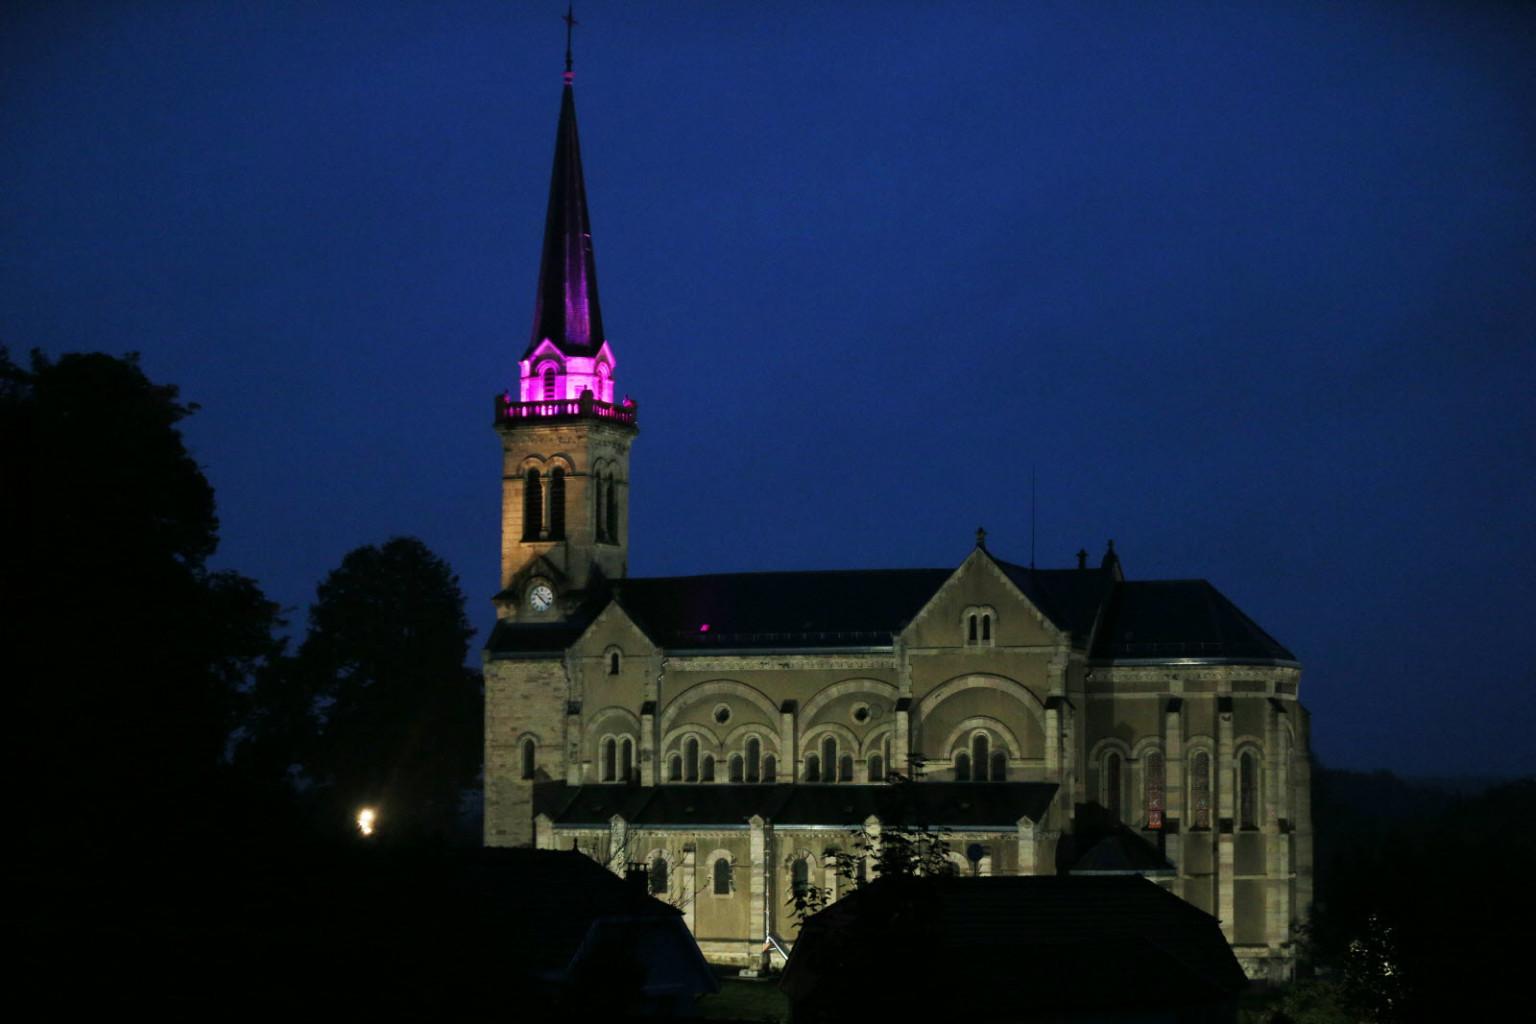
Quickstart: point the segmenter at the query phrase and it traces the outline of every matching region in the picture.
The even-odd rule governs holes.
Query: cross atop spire
[[[562,18],[566,25],[567,31],[567,36],[565,56],[565,75],[568,83],[573,74],[572,36],[574,27],[580,23],[573,16],[573,4],[568,4],[568,10]]]

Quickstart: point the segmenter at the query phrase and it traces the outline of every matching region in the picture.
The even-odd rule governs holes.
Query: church
[[[1313,899],[1308,726],[1297,658],[1204,579],[1138,580],[1128,576],[1111,542],[1101,557],[1047,570],[1011,562],[988,549],[983,530],[960,565],[927,569],[763,572],[639,579],[628,576],[629,452],[638,434],[638,404],[616,390],[617,358],[603,331],[569,63],[561,100],[533,326],[515,388],[494,396],[494,425],[502,446],[502,516],[497,622],[485,649],[485,844],[581,850],[619,874],[643,873],[652,893],[678,907],[709,961],[752,968],[791,949],[798,927],[789,902],[798,889],[852,884],[834,868],[859,831],[921,827],[944,838],[952,871],[968,875],[1141,874],[1216,918],[1248,976],[1281,981],[1294,971],[1295,940]]]

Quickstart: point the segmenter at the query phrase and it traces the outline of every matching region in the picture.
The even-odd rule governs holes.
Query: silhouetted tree
[[[0,549],[3,553],[0,659],[14,820],[22,821],[24,841],[55,849],[87,838],[94,847],[147,834],[162,842],[175,832],[202,828],[220,810],[223,756],[241,692],[274,651],[277,610],[253,581],[232,572],[210,572],[205,565],[218,543],[213,491],[176,428],[196,407],[179,402],[177,388],[148,381],[133,355],[71,354],[52,361],[35,352],[25,369],[0,350]]]
[[[415,538],[397,538],[380,545],[357,548],[319,585],[306,638],[294,659],[262,679],[254,744],[289,750],[289,757],[318,787],[321,809],[339,826],[360,806],[378,806],[381,829],[391,832],[452,831],[457,820],[461,793],[480,769],[482,699],[478,674],[464,666],[471,633],[458,580],[448,565]],[[262,756],[274,767],[284,759],[270,752]]]

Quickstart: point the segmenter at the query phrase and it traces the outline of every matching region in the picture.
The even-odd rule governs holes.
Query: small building
[[[606,1010],[625,1016],[691,1016],[697,996],[719,990],[717,982],[677,909],[647,895],[642,884],[620,877],[581,853],[519,849],[490,852],[480,886],[482,919],[494,920],[491,954],[506,982],[521,994],[524,1009],[555,1011]]]
[[[966,1018],[993,1021],[1104,1021],[1215,1022],[1236,1020],[1236,999],[1249,982],[1215,919],[1145,878],[1126,875],[1090,877],[968,877],[884,878],[864,886],[804,921],[781,982],[797,1022],[867,1019],[935,1019],[962,1011]]]

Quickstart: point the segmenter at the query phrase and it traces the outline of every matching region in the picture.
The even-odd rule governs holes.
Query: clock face
[[[553,590],[547,584],[537,584],[528,592],[528,604],[531,610],[541,612],[546,611],[552,607],[554,600]]]

